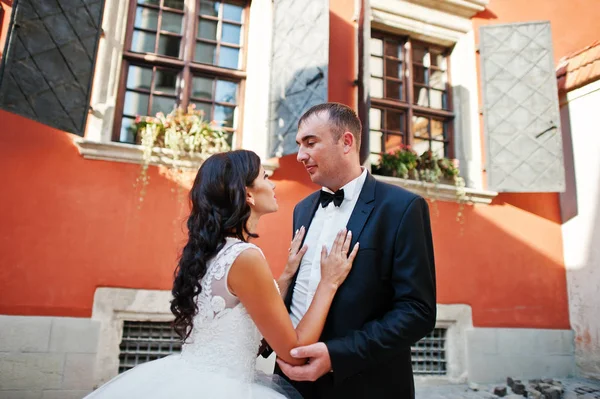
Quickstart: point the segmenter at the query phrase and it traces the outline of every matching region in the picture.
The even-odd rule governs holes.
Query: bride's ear
[[[255,205],[255,201],[254,197],[251,192],[250,193],[247,189],[246,194],[246,200],[249,205],[253,206]]]

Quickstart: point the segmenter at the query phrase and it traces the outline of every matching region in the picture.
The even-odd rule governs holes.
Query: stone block
[[[44,352],[48,351],[52,317],[10,316],[0,316],[0,352]]]
[[[30,390],[57,389],[61,387],[64,363],[64,355],[52,353],[0,353],[0,390],[16,390],[25,389]]]
[[[80,399],[84,397],[89,394],[92,390],[47,390],[43,392],[42,399]]]
[[[53,318],[49,349],[50,352],[81,353],[96,353],[97,349],[99,333],[99,323],[86,318]]]
[[[94,381],[94,374],[96,355],[94,354],[66,354],[66,359],[64,369],[64,374],[62,388],[72,390],[78,390],[93,389]]]
[[[42,399],[42,391],[40,390],[36,391],[24,390],[0,390],[0,399]]]

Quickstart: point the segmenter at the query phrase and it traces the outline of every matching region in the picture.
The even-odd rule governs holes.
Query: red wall
[[[174,183],[157,168],[150,168],[151,180],[142,208],[137,208],[139,193],[133,186],[140,169],[138,165],[86,160],[79,155],[70,135],[0,110],[0,148],[4,150],[0,163],[3,172],[0,214],[0,314],[90,316],[94,291],[99,286],[170,289],[173,271],[183,240],[186,203],[178,201]],[[566,285],[563,259],[557,195],[499,195],[492,205],[480,205],[465,208],[464,225],[455,222],[458,204],[438,201],[431,204],[436,259],[439,303],[472,305],[474,325],[484,327],[516,327],[569,328]],[[300,164],[291,155],[280,159],[281,165],[272,178],[276,182],[280,212],[265,217],[259,228],[259,241],[276,275],[283,268],[291,232],[291,215],[294,204],[315,189]],[[354,105],[354,49],[353,0],[331,0],[329,100]]]

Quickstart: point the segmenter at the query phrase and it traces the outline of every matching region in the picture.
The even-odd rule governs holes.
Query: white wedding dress
[[[301,397],[293,388],[278,376],[271,376],[255,371],[257,353],[262,337],[242,303],[227,289],[227,276],[231,266],[239,254],[247,248],[259,249],[255,245],[232,238],[227,238],[226,244],[217,255],[208,262],[206,274],[201,283],[202,290],[197,299],[198,313],[193,320],[193,328],[190,336],[182,348],[182,352],[139,365],[113,379],[86,397],[91,399],[172,398],[183,399],[188,398],[219,399],[258,398],[263,399],[278,398]]]

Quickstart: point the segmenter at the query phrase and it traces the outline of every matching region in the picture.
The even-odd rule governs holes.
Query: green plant
[[[185,158],[201,161],[213,154],[227,151],[231,149],[227,136],[215,123],[204,119],[203,111],[196,110],[194,105],[190,105],[187,109],[177,108],[167,115],[160,112],[153,116],[138,116],[132,128],[135,132],[136,142],[141,145],[143,151],[141,171],[136,183],[141,186],[140,202],[143,200],[149,180],[147,170],[154,157],[159,155],[163,164],[181,174],[186,168],[181,160]]]
[[[440,157],[435,153],[429,150],[419,155],[409,146],[401,146],[399,149],[382,154],[379,164],[374,166],[373,172],[381,175],[421,181],[431,183],[435,185],[442,183],[454,184],[456,191],[456,195],[459,208],[457,215],[457,221],[462,222],[464,205],[467,201],[465,189],[465,183],[454,160],[448,158]],[[430,197],[432,201],[436,200],[435,195]]]

